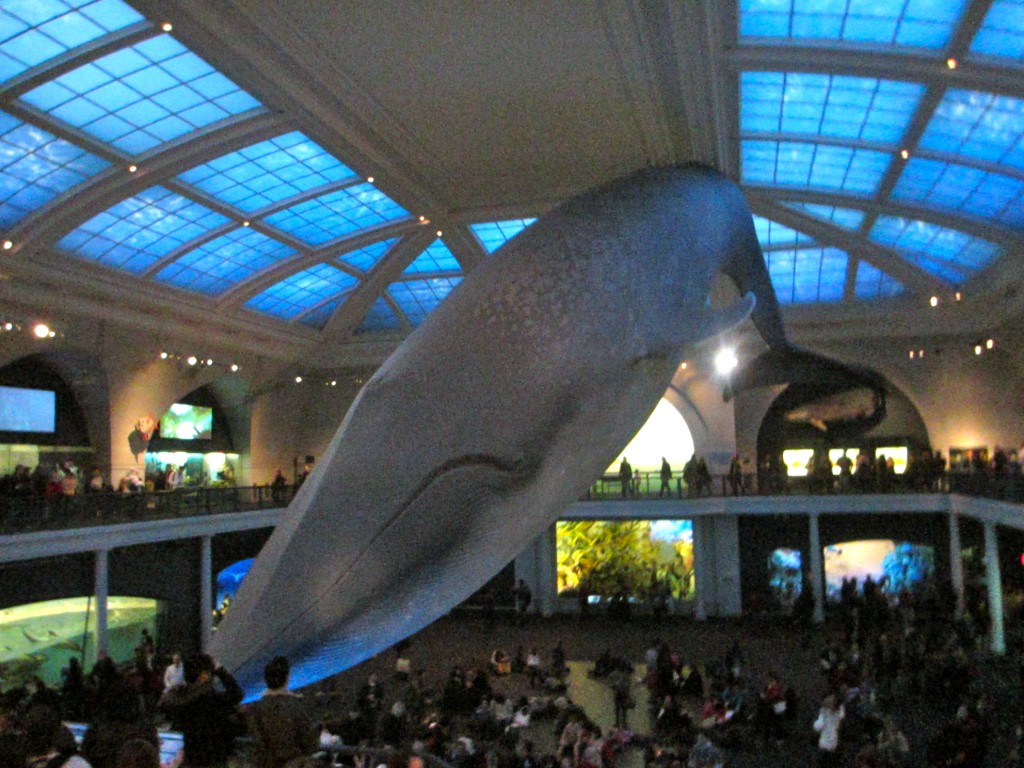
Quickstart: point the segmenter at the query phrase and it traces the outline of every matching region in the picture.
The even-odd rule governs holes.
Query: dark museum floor
[[[777,670],[784,685],[794,687],[798,703],[795,716],[787,726],[787,738],[781,748],[767,747],[750,725],[727,726],[732,732],[719,734],[730,768],[777,766],[797,768],[815,766],[816,744],[811,726],[826,686],[819,669],[819,655],[831,636],[828,628],[801,630],[781,617],[699,621],[673,616],[658,624],[646,617],[629,621],[598,616],[559,616],[547,619],[532,615],[523,620],[501,611],[489,619],[483,613],[464,610],[448,615],[413,637],[406,653],[414,670],[423,669],[427,683],[439,690],[452,666],[483,667],[496,647],[513,653],[517,646],[537,647],[546,665],[552,648],[562,639],[571,668],[569,694],[602,729],[613,724],[613,709],[610,688],[585,674],[605,649],[640,666],[646,650],[656,638],[664,641],[684,659],[703,664],[722,659],[733,642],[741,644],[752,691],[760,690],[766,671]],[[1019,765],[1010,761],[1020,716],[1017,663],[1018,653],[1014,651],[999,659],[983,652],[975,658],[980,683],[989,710],[982,716],[992,726],[986,766]],[[891,712],[911,743],[912,766],[926,765],[925,749],[932,736],[955,716],[957,703],[939,695],[898,695]],[[394,651],[387,651],[326,683],[332,695],[319,697],[324,712],[344,710],[370,672],[376,671],[385,685],[387,704],[401,697],[401,685],[393,679]],[[550,720],[534,721],[528,732],[541,754],[552,749],[557,740]],[[650,734],[646,690],[638,685],[637,706],[631,713],[629,725],[639,734]],[[524,675],[496,678],[495,690],[515,695],[530,692]],[[643,763],[642,750],[632,749],[621,756],[616,768],[639,768]],[[850,757],[840,765],[850,765],[860,739],[843,737]]]

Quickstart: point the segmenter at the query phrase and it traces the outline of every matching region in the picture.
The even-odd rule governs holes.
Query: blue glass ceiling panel
[[[86,222],[59,241],[57,247],[78,257],[138,274],[183,244],[227,223],[228,218],[157,185],[116,205]]]
[[[754,215],[753,220],[759,242],[763,250],[787,246],[791,247],[799,243],[812,243],[814,239],[809,236],[772,220],[760,216]]]
[[[492,253],[526,228],[533,224],[537,219],[529,218],[476,224],[471,225],[470,229],[488,253]]]
[[[28,92],[21,99],[38,109],[132,155],[139,154],[215,122],[259,107],[260,103],[168,35],[161,35],[108,55],[65,74]]]
[[[939,152],[961,155],[997,164],[1005,164],[1024,171],[1024,100],[988,93],[949,89],[945,94],[920,140],[920,147]]]
[[[269,206],[317,187],[354,178],[355,174],[334,157],[299,132],[293,132],[225,155],[179,175],[181,180],[198,188],[218,200],[247,213]]]
[[[869,236],[872,241],[894,249],[903,257],[936,276],[952,284],[958,284],[993,261],[1002,253],[1002,249],[987,241],[972,237],[964,233],[922,221],[889,216],[880,216],[873,226]]]
[[[428,314],[436,308],[440,303],[461,280],[461,277],[437,278],[425,280],[416,280],[394,283],[387,290],[403,312],[410,323],[414,327],[418,326]]]
[[[906,0],[902,2],[874,0],[739,0],[741,37],[789,38],[793,41],[841,41],[846,43],[936,49],[945,47],[950,40],[956,24],[963,12],[967,0]]]
[[[904,292],[904,286],[899,282],[886,273],[861,259],[858,263],[855,281],[855,297],[860,300],[874,300],[879,298],[894,297]]]
[[[360,325],[356,330],[356,334],[398,330],[401,326],[400,321],[386,301],[379,297],[374,303]]]
[[[265,219],[267,223],[312,245],[319,245],[363,229],[369,228],[408,215],[406,211],[370,184],[365,183],[350,188],[342,189],[314,199],[305,201],[285,210],[272,214]]]
[[[921,84],[867,78],[822,74],[767,72],[744,72],[741,76],[741,127],[744,132],[758,132],[817,135],[898,144],[911,120],[924,90]]]
[[[1024,227],[1024,181],[980,169],[925,159],[915,158],[907,163],[892,193],[894,199],[942,209],[949,209],[1019,228]]]
[[[0,228],[9,229],[21,221],[29,214],[109,166],[108,162],[85,151],[34,126],[25,123],[0,111]]]
[[[328,264],[322,263],[292,275],[270,287],[247,302],[246,307],[287,320],[292,319],[304,311],[329,298],[350,289],[358,282],[356,278]]]
[[[329,302],[320,306],[301,316],[298,321],[302,324],[321,331],[326,325],[344,299],[340,298]]]
[[[856,230],[860,228],[865,216],[862,210],[843,208],[825,205],[808,203],[790,202],[784,203],[787,207],[804,212],[811,216],[834,224],[848,230]]]
[[[146,19],[120,0],[33,0],[29,2],[8,1],[0,5],[0,83],[5,82],[68,51],[97,39],[111,32]]]
[[[429,246],[404,270],[403,275],[414,275],[427,273],[450,272],[461,272],[461,265],[442,240],[438,239]]]
[[[890,154],[848,147],[824,145],[807,142],[784,142],[744,140],[742,144],[743,183],[835,190],[864,195],[875,194],[891,160]]]
[[[162,269],[154,276],[157,280],[211,296],[217,295],[251,277],[257,272],[294,254],[296,250],[249,228],[239,228],[190,250]]]
[[[975,34],[970,49],[970,55],[998,59],[1000,64],[1014,64],[1019,66],[1024,63],[1024,0],[995,0],[989,10],[980,28]]]
[[[804,248],[806,249],[773,251],[765,254],[767,265],[780,304],[827,302],[836,302],[842,300],[845,284],[848,257],[845,252],[834,248]]]
[[[340,261],[365,273],[370,271],[397,241],[397,237],[383,241],[380,241],[351,252],[343,254],[338,257]]]

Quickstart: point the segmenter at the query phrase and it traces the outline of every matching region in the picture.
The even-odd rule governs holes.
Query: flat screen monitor
[[[0,386],[0,431],[13,432],[54,433],[56,429],[56,395],[55,391],[15,387]]]
[[[212,407],[175,403],[167,411],[160,420],[160,437],[165,438],[191,440],[208,440],[212,438],[213,412]]]

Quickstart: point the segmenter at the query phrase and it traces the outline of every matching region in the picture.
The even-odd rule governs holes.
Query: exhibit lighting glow
[[[198,359],[194,356],[189,356],[186,361],[190,366],[195,366],[198,361]]]
[[[39,323],[33,327],[33,332],[36,337],[41,339],[49,337],[51,334],[51,329],[44,323]]]
[[[738,359],[734,350],[729,348],[720,350],[715,358],[715,367],[717,372],[721,375],[725,376],[732,372],[738,364]]]

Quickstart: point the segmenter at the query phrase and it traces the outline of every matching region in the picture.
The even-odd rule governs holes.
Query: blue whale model
[[[501,248],[466,278],[381,367],[360,392],[323,457],[257,559],[214,638],[212,652],[253,696],[262,689],[262,667],[275,654],[292,659],[292,682],[299,686],[351,667],[433,622],[482,586],[578,498],[642,426],[670,382],[686,348],[750,317],[769,345],[785,344],[778,308],[746,202],[738,188],[720,173],[700,165],[643,170],[565,202]],[[709,290],[720,271],[732,277],[744,298],[722,311],[709,309]]]

